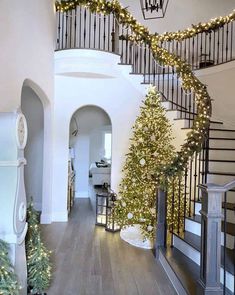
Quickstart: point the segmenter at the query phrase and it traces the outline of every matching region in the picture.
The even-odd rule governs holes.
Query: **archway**
[[[51,157],[51,148],[50,148],[52,139],[51,134],[51,112],[49,100],[44,92],[37,84],[27,78],[23,83],[21,95],[21,108],[26,118],[28,127],[28,137],[27,144],[24,151],[24,157],[26,158],[27,164],[25,167],[25,184],[27,200],[28,202],[32,196],[34,200],[34,205],[36,209],[42,212],[41,217],[41,223],[51,223]]]
[[[74,185],[76,198],[90,198],[93,206],[95,205],[94,194],[95,188],[100,187],[105,184],[110,185],[111,179],[111,169],[112,163],[111,159],[112,153],[112,125],[110,117],[102,108],[92,105],[80,107],[73,115],[70,122],[70,133],[69,146],[70,150],[69,157],[69,168],[75,171],[75,181]]]

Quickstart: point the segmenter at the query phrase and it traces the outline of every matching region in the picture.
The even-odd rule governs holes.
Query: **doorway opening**
[[[69,198],[90,198],[92,207],[95,207],[95,196],[97,189],[105,185],[111,185],[112,151],[112,126],[110,118],[106,112],[101,108],[93,105],[89,105],[78,109],[73,115],[71,119],[70,126],[69,154],[68,165],[69,175],[75,175],[73,184],[75,193],[70,197],[69,192],[70,188],[68,186],[68,201],[73,204]],[[68,184],[73,180],[69,179]]]

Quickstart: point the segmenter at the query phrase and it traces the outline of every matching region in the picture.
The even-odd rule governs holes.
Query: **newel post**
[[[200,186],[202,194],[202,210],[200,211],[201,215],[201,249],[200,272],[200,279],[198,280],[197,291],[197,295],[222,295],[223,291],[221,287],[220,280],[221,254],[221,230],[222,208],[222,201],[223,191],[221,187],[210,184],[204,186]]]
[[[166,192],[162,190],[159,188],[157,191],[157,197],[156,195],[157,200],[157,204],[156,208],[157,218],[156,232],[155,249],[155,254],[157,260],[159,257],[159,251],[160,247],[164,247],[166,244]]]

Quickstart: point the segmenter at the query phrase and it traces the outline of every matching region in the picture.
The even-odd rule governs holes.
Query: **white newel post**
[[[27,127],[25,118],[22,113],[20,111],[13,113],[1,113],[0,116],[0,205],[0,238],[10,244],[11,253],[10,251],[11,259],[21,288],[20,295],[27,295],[27,270],[25,250],[25,237],[27,232],[26,213],[27,207],[24,180],[24,166],[27,162],[24,158],[24,148],[26,144],[27,136]]]

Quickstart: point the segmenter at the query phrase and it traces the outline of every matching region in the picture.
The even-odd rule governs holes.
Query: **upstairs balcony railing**
[[[65,12],[57,11],[57,29],[56,50],[61,50],[78,48],[83,49],[93,49],[112,52],[120,55],[122,64],[128,64],[133,66],[132,74],[143,74],[143,83],[152,84],[163,94],[163,99],[171,102],[171,108],[179,110],[181,118],[187,119],[190,127],[197,113],[197,106],[195,102],[195,93],[191,92],[186,92],[181,85],[181,81],[178,76],[174,68],[168,66],[164,66],[154,58],[149,46],[143,43],[135,43],[128,37],[132,36],[132,31],[125,25],[119,24],[113,13],[107,15],[100,13],[91,13],[89,9],[83,6],[77,6],[73,9]],[[233,22],[231,22],[208,32],[202,32],[193,37],[181,40],[159,41],[160,46],[177,55],[183,60],[190,64],[193,70],[219,64],[233,60],[235,57],[235,35]]]

